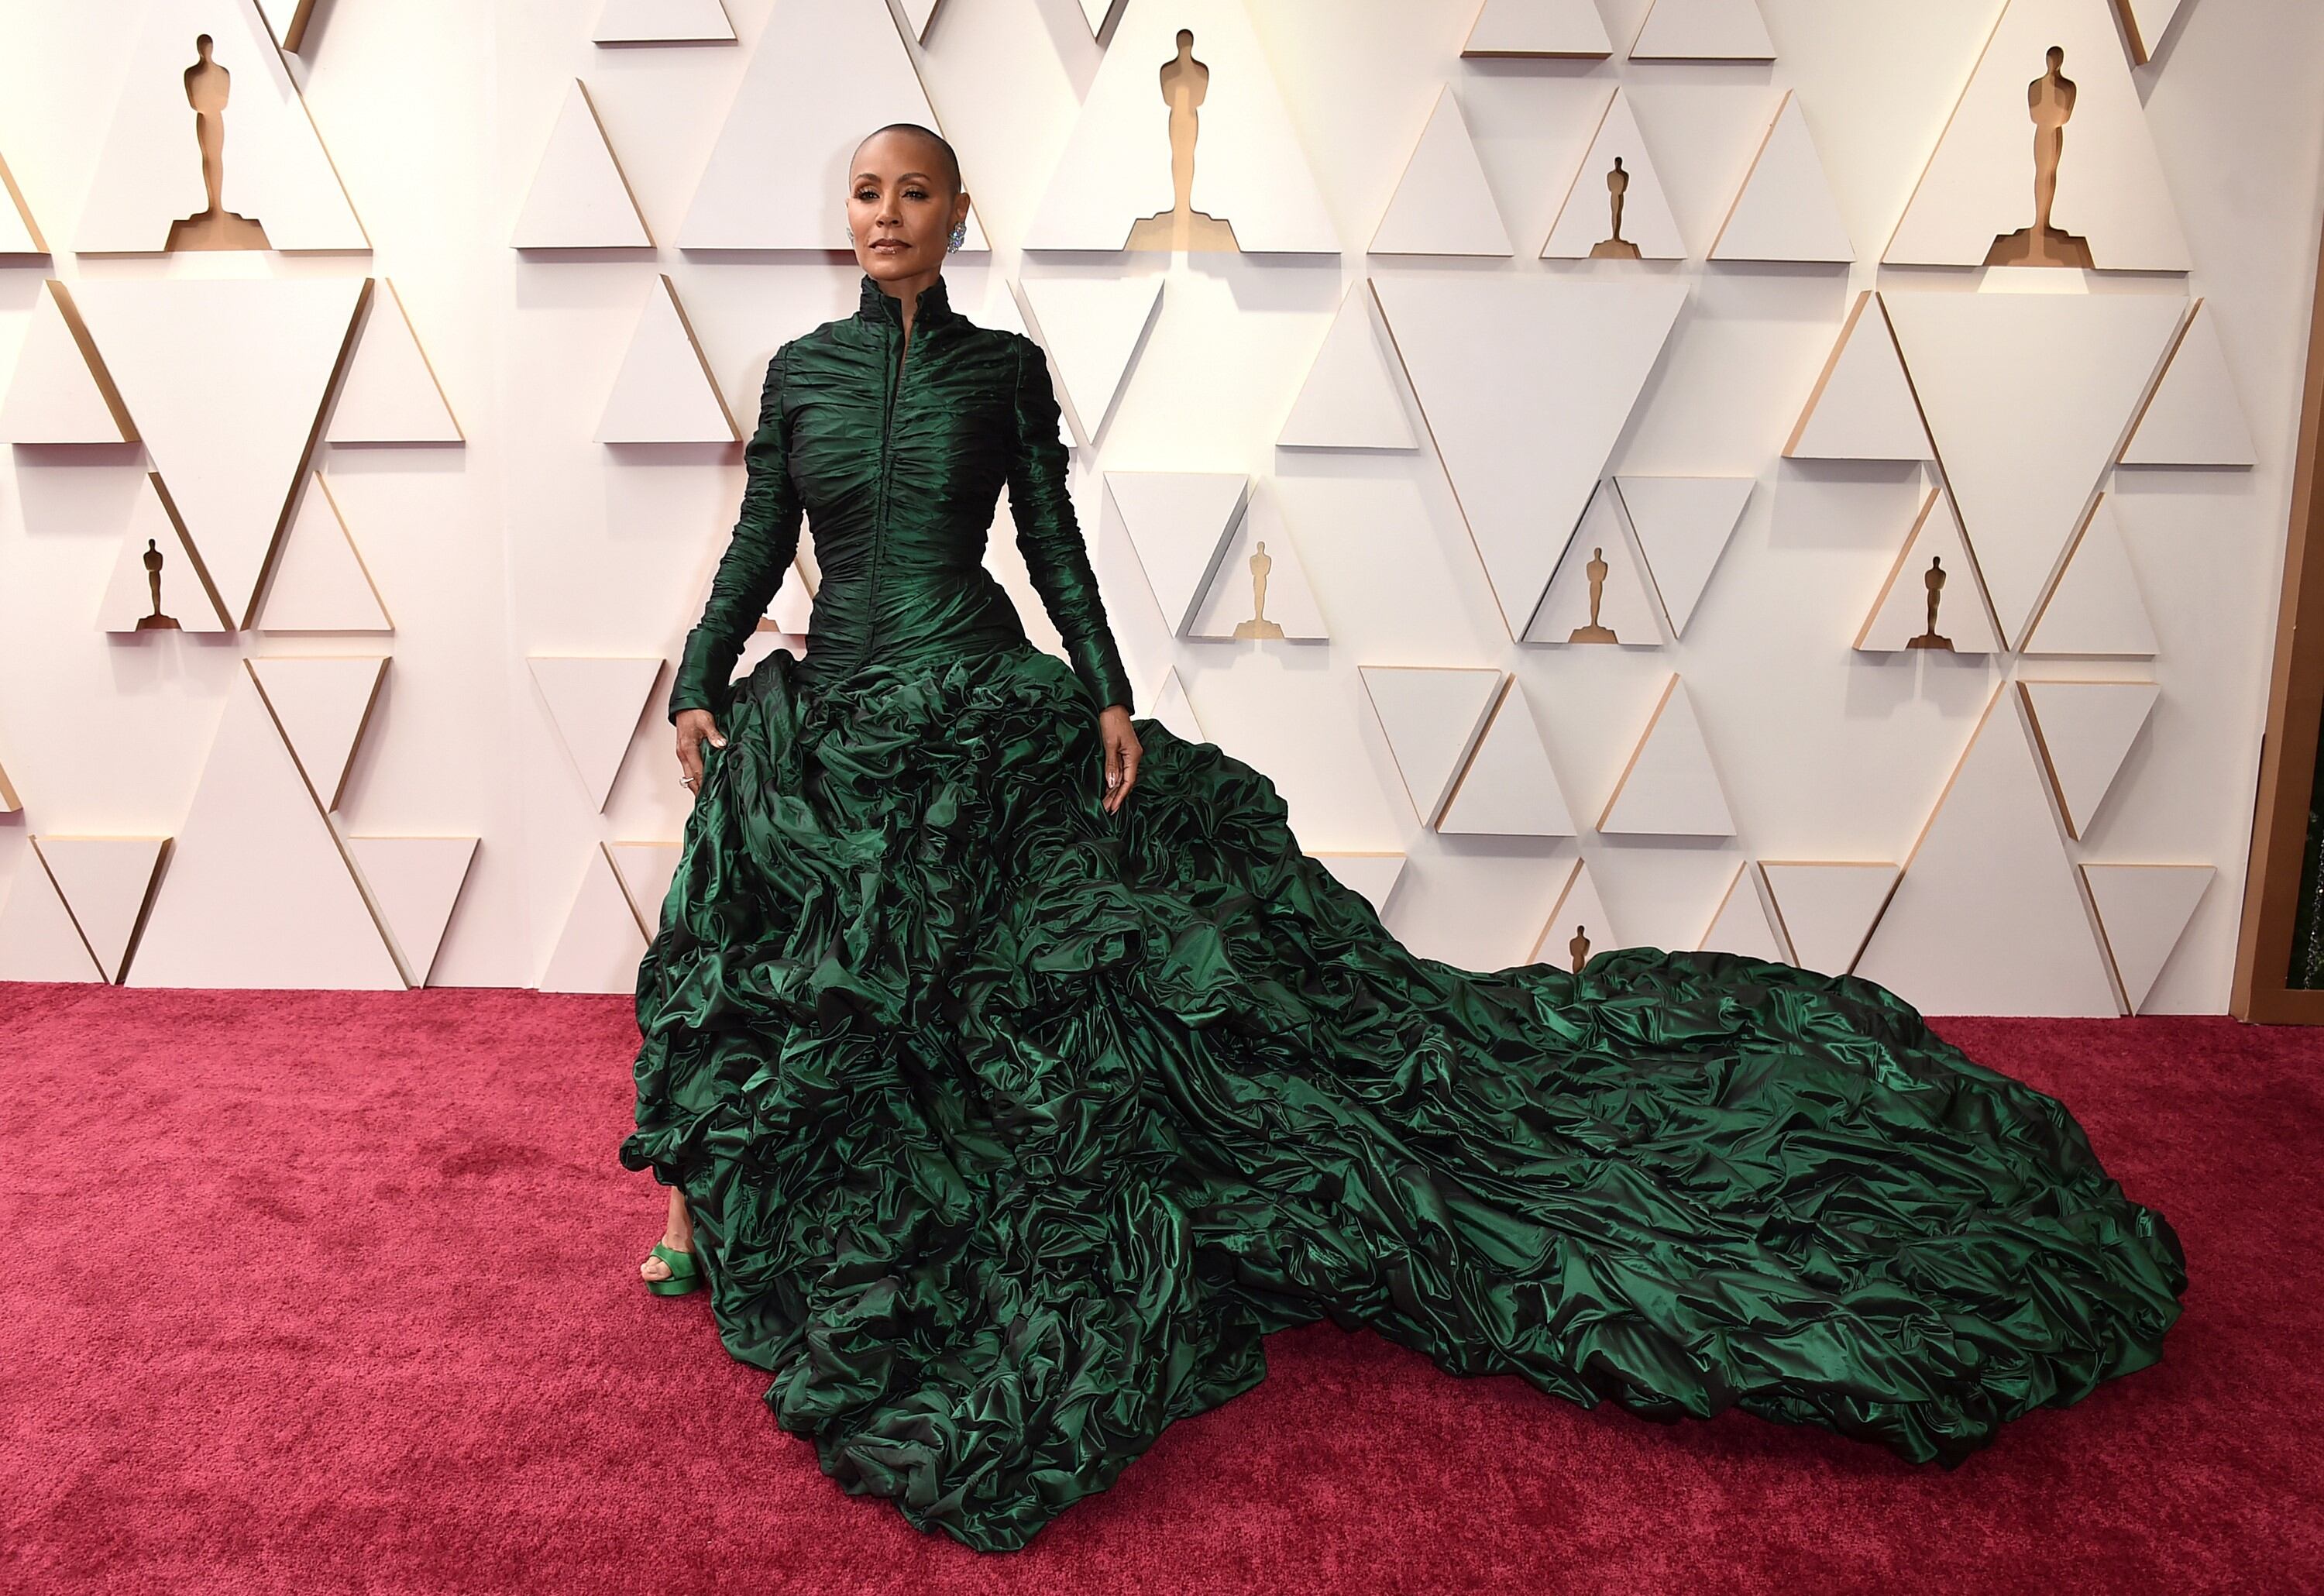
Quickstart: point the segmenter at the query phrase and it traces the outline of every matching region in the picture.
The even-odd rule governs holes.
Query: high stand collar
[[[889,293],[870,272],[861,273],[858,318],[869,322],[884,321],[899,328],[903,323],[903,302],[898,296]],[[915,303],[914,323],[917,328],[932,325],[951,314],[945,279],[941,274],[919,291]]]

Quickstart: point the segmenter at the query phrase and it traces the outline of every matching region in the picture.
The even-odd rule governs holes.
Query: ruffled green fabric
[[[2181,1242],[2162,1215],[2126,1198],[2061,1102],[1964,1057],[1881,986],[1724,954],[1616,949],[1575,973],[1548,963],[1475,973],[1412,954],[1297,844],[1265,774],[1144,718],[1142,779],[1118,816],[1102,811],[1095,697],[1076,669],[1020,641],[945,659],[872,660],[811,687],[790,651],[775,650],[733,691],[637,988],[636,1123],[619,1160],[685,1190],[726,1350],[772,1376],[764,1400],[845,1490],[889,1498],[911,1524],[990,1551],[1019,1547],[1078,1498],[1104,1488],[1174,1419],[1213,1407],[1263,1378],[1265,1333],[1323,1317],[1378,1331],[1458,1374],[1515,1373],[1552,1396],[1669,1420],[1735,1407],[1956,1465],[2010,1419],[2155,1361],[2187,1281]]]

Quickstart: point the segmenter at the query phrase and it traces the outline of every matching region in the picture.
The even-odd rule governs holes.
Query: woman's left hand
[[[1105,706],[1100,716],[1100,729],[1104,750],[1104,776],[1107,791],[1102,804],[1109,814],[1116,812],[1135,784],[1143,751],[1127,706],[1116,705]]]

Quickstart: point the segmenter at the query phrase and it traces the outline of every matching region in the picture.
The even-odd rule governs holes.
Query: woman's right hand
[[[680,710],[675,720],[678,758],[682,769],[682,783],[690,790],[698,794],[704,770],[701,745],[706,737],[712,747],[722,749],[725,746],[725,739],[710,710],[698,708]]]

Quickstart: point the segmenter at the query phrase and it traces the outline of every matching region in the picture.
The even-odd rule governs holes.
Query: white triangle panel
[[[741,441],[742,436],[727,407],[667,273],[659,273],[647,298],[596,429],[595,440],[602,443],[723,443]]]
[[[519,249],[651,248],[654,242],[583,82],[576,79],[552,127],[510,242]]]
[[[1963,757],[1904,866],[1902,876],[1853,973],[1886,987],[1926,1014],[2111,1015],[2120,1011],[2084,894],[2069,862],[2014,695],[1997,688]]]
[[[262,601],[260,627],[268,632],[388,632],[394,630],[322,476],[314,473],[294,512],[291,525]]]
[[[1950,651],[1961,654],[2001,653],[2002,644],[1979,575],[1978,564],[1969,549],[1949,497],[1940,486],[1928,489],[1919,515],[1852,646],[1867,652],[1912,650],[1915,639],[1932,635],[1950,642]],[[1942,578],[1935,584],[1937,610],[1933,634],[1931,631],[1929,606],[1932,577]]]
[[[1360,674],[1413,806],[1424,826],[1434,826],[1458,776],[1500,696],[1504,672],[1491,668],[1360,666]]]
[[[346,776],[388,664],[387,657],[279,657],[244,659],[305,777],[319,807],[328,810],[338,807]]]
[[[41,835],[31,839],[106,981],[118,981],[129,959],[134,935],[150,905],[167,837],[72,837]]]
[[[180,826],[125,983],[134,986],[402,990],[406,984],[327,823],[318,808],[251,676],[235,671],[229,680],[226,708],[186,818]]]
[[[1610,57],[1612,45],[1594,0],[1483,0],[1461,52],[1463,57],[1526,57],[1591,60]]]
[[[147,7],[135,39],[127,48],[119,96],[72,244],[79,253],[161,253],[171,247],[172,223],[206,211],[208,200],[188,73],[198,64],[196,38],[212,35],[211,63],[226,70],[221,208],[257,224],[272,251],[364,252],[371,247],[272,37],[249,0],[160,0]]]
[[[1436,829],[1450,834],[1550,836],[1574,836],[1576,829],[1521,682],[1511,677],[1474,752],[1459,779]]]
[[[1829,974],[1850,973],[1899,879],[1899,867],[1894,863],[1763,861],[1760,868],[1784,935],[1792,948],[1792,961],[1805,969]]]
[[[1607,833],[1642,835],[1733,835],[1736,828],[1687,691],[1675,673],[1670,678],[1636,750],[1601,811],[1597,828]]]
[[[478,838],[459,836],[372,836],[346,838],[349,853],[401,955],[410,984],[424,986],[478,847]]]
[[[1526,642],[1558,644],[1602,644],[1611,641],[1621,646],[1660,647],[1665,641],[1658,608],[1650,590],[1652,586],[1635,555],[1616,489],[1610,481],[1603,483],[1571,540],[1522,639]],[[1594,623],[1614,638],[1582,635],[1592,623],[1591,572],[1592,562],[1600,562]]]
[[[592,39],[598,45],[724,43],[737,40],[732,23],[720,0],[607,0]]]
[[[1589,258],[1615,239],[1612,202],[1616,182],[1620,181],[1622,207],[1619,237],[1637,247],[1638,259],[1684,259],[1685,246],[1627,96],[1618,88],[1612,93],[1600,123],[1575,173],[1557,217],[1539,254],[1542,258]]]
[[[2158,647],[2149,612],[2140,591],[2109,496],[2102,494],[2071,552],[2059,582],[2035,619],[2024,652],[2039,656],[2087,655],[2153,656]]]
[[[1929,292],[1884,295],[1936,445],[1942,469],[2007,643],[2016,645],[2116,453],[2138,398],[2145,392],[2179,324],[2183,300],[2146,293],[2067,294]]]
[[[1614,481],[1645,558],[1652,586],[1674,635],[1682,635],[1751,494],[1756,479],[1748,477],[1692,476],[1621,476]]]
[[[1699,946],[1703,949],[1725,951],[1777,963],[1793,963],[1790,951],[1784,944],[1756,867],[1747,860],[1738,868]]]
[[[1270,492],[1253,494],[1234,527],[1185,635],[1231,641],[1257,621],[1275,623],[1286,640],[1322,641],[1330,634],[1295,540],[1283,517],[1279,498]],[[1267,561],[1262,607],[1254,558]]]
[[[1093,440],[1110,414],[1146,331],[1159,314],[1167,278],[1158,273],[1102,277],[1020,278],[1019,289],[1039,329],[1037,340],[1049,355],[1056,372],[1061,404],[1082,442]]]
[[[1576,860],[1531,955],[1532,962],[1554,964],[1560,969],[1575,970],[1598,954],[1625,946],[1600,894],[1586,860]]]
[[[117,394],[63,281],[51,278],[33,304],[25,335],[0,404],[0,441],[21,444],[106,444],[138,441],[135,426]]]
[[[362,329],[333,404],[325,440],[335,446],[381,444],[457,444],[465,440],[392,281],[382,279],[386,293],[372,293]]]
[[[1276,442],[1279,447],[1412,449],[1418,446],[1402,395],[1402,384],[1391,370],[1392,350],[1375,326],[1372,296],[1361,281],[1350,285]]]
[[[5,768],[0,768],[0,814],[20,813],[23,807],[21,798],[10,781]]]
[[[635,992],[639,964],[647,951],[647,943],[603,844],[591,848],[583,879],[537,987],[543,992],[615,994]]]
[[[1316,853],[1310,855],[1343,885],[1363,896],[1378,914],[1383,914],[1388,901],[1401,876],[1408,855],[1399,852],[1370,853]]]
[[[323,401],[345,355],[367,278],[309,276],[232,279],[126,277],[78,280],[74,296],[228,617],[237,626],[250,625],[258,588],[317,433]]]
[[[1622,276],[1619,281],[1518,272],[1480,272],[1406,278],[1375,275],[1372,285],[1512,638],[1521,637],[1554,569],[1563,543],[1542,529],[1578,526],[1687,296],[1684,281]],[[1571,380],[1577,370],[1592,374],[1588,383]]]
[[[592,658],[533,655],[528,660],[549,712],[594,807],[602,811],[664,662],[659,658]]]
[[[96,629],[109,632],[137,632],[142,620],[157,614],[177,622],[177,631],[217,633],[232,629],[157,473],[149,472],[136,489],[128,522],[97,613]],[[148,569],[149,556],[159,558],[155,568]],[[159,581],[158,613],[155,581]]]
[[[2209,864],[2120,864],[2084,863],[2080,867],[2100,920],[2107,946],[2131,1011],[2140,1012],[2217,872]]]
[[[2034,226],[2036,125],[2029,106],[2031,87],[2049,71],[2047,51],[2062,50],[2061,72],[2076,88],[2058,161],[2050,226],[2087,241],[2091,264],[2100,270],[2187,272],[2191,261],[2113,18],[2098,0],[2008,0],[1884,254],[1886,264],[1982,265],[2001,238]]]
[[[1508,257],[1516,253],[1450,84],[1442,87],[1434,107],[1368,248],[1370,254],[1491,256]]]
[[[1629,52],[1631,60],[1774,60],[1775,53],[1754,0],[1654,0]]]
[[[1708,254],[1713,260],[1848,263],[1855,258],[1852,244],[1794,93],[1787,90],[1745,180]]]
[[[1168,6],[1130,3],[1122,13],[1022,243],[1028,250],[1124,251],[1142,219],[1168,217],[1176,205],[1167,111],[1158,75],[1177,55],[1176,33],[1190,31],[1193,58],[1207,67],[1188,207],[1231,230],[1231,246],[1244,253],[1339,253],[1338,235],[1243,0],[1176,0]],[[753,176],[763,205],[763,151],[779,143],[753,149]],[[845,127],[878,125],[859,116],[841,121]]]
[[[1869,289],[1858,292],[1821,374],[1783,452],[1787,458],[1923,461],[1933,457],[1928,433],[1880,296]]]
[[[2198,300],[2190,314],[2188,324],[2121,457],[2123,464],[2143,466],[2251,466],[2256,463],[2255,447],[2212,315],[2207,313],[2207,301]]]
[[[38,854],[24,848],[5,899],[0,899],[0,981],[99,983],[106,979]]]
[[[2081,839],[2115,782],[2126,757],[2159,699],[2160,687],[2153,682],[2057,681],[2020,679],[2016,682],[2032,720],[2038,747],[2055,783],[2069,835]]]

